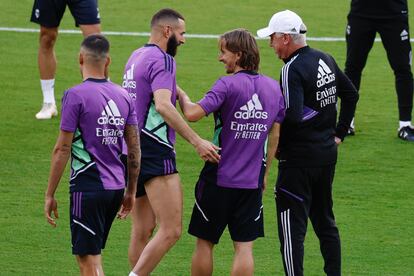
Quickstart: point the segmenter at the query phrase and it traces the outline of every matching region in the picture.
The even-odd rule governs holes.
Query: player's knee
[[[81,275],[96,275],[91,273],[98,271],[99,271],[100,265],[101,267],[100,259],[94,256],[90,255],[87,255],[83,256],[78,256],[78,262]]]
[[[165,233],[165,242],[167,243],[171,246],[175,244],[180,238],[181,237],[182,229],[181,224],[180,226],[172,227],[166,230]]]
[[[314,230],[316,234],[320,240],[335,240],[339,239],[339,233],[338,229],[335,224],[330,224],[332,225],[318,226],[314,226]]]
[[[412,81],[413,79],[413,77],[410,66],[399,66],[393,68],[395,77],[397,81],[403,81],[407,80]]]
[[[40,48],[43,49],[53,49],[55,43],[57,38],[57,31],[46,29],[42,28],[41,32],[40,33]]]

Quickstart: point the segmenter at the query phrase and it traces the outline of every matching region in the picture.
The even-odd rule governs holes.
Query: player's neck
[[[237,65],[236,66],[234,72],[234,74],[238,73],[239,71],[248,70]]]
[[[160,48],[165,52],[167,51],[167,42],[169,42],[164,39],[157,37],[151,36],[148,42],[148,44],[154,44],[158,46]]]
[[[90,78],[97,79],[104,79],[106,78],[105,74],[103,70],[90,69],[84,68],[83,73],[82,71],[83,80],[90,79]]]

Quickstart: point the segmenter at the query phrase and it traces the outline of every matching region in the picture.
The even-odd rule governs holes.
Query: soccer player
[[[382,42],[387,53],[388,59],[395,76],[395,85],[398,102],[399,118],[398,136],[401,140],[414,142],[414,128],[411,124],[413,100],[413,77],[411,69],[412,53],[409,33],[408,12],[407,0],[384,0],[380,1],[372,0],[352,0],[350,11],[348,15],[348,22],[346,31],[347,55],[344,72],[351,80],[357,89],[360,90],[361,74],[366,63],[369,52],[371,49],[375,39],[376,33],[379,33]],[[355,134],[353,124],[349,131],[349,134]]]
[[[176,11],[171,9],[162,9],[153,16],[151,22],[151,33],[148,44],[134,51],[126,64],[123,85],[128,91],[131,97],[135,101],[139,128],[141,137],[142,166],[137,185],[137,199],[132,214],[132,227],[129,251],[129,260],[133,270],[130,275],[149,275],[167,252],[180,237],[182,225],[182,193],[180,179],[176,168],[175,149],[175,130],[194,147],[203,160],[218,162],[220,157],[217,152],[218,148],[211,143],[202,139],[191,129],[178,112],[175,107],[177,95],[176,88],[176,66],[174,58],[178,46],[185,42],[185,24],[184,17]],[[156,222],[160,226],[154,237],[150,241]]]
[[[355,111],[358,95],[357,91],[351,82],[339,68],[332,56],[309,47],[306,42],[306,27],[301,18],[294,12],[287,10],[272,15],[268,27],[256,31],[259,37],[270,37],[270,44],[277,56],[285,62],[281,72],[282,88],[286,105],[286,115],[281,127],[281,133],[278,151],[279,167],[277,182],[275,187],[280,249],[284,262],[285,275],[303,275],[304,241],[309,217],[320,242],[320,247],[325,263],[324,270],[327,275],[341,275],[341,256],[340,239],[333,212],[332,187],[337,157],[337,147],[343,141]],[[337,124],[337,97],[341,98],[339,120]]]
[[[278,142],[280,125],[284,117],[284,100],[277,81],[257,73],[259,66],[259,51],[254,37],[245,29],[237,29],[223,34],[219,40],[219,61],[224,63],[226,72],[231,75],[220,78],[199,103],[192,103],[188,96],[181,89],[179,95],[180,104],[187,119],[191,121],[197,121],[209,114],[214,113],[215,124],[214,143],[221,148],[221,158],[218,164],[207,161],[200,174],[195,190],[195,203],[188,232],[197,237],[196,246],[192,261],[191,274],[196,276],[213,274],[213,250],[227,225],[233,241],[235,252],[231,275],[238,276],[253,275],[254,265],[252,250],[254,239],[264,236],[262,194],[273,157],[274,158]],[[269,136],[267,148],[264,144]]]
[[[38,119],[50,119],[58,114],[55,102],[54,90],[56,69],[57,61],[54,50],[54,46],[57,39],[59,25],[65,11],[66,6],[68,6],[75,20],[76,26],[80,27],[84,37],[92,34],[101,32],[100,23],[100,19],[97,0],[80,0],[76,1],[70,0],[62,0],[58,1],[46,0],[35,0],[34,3],[31,16],[31,21],[40,25],[39,47],[38,56],[38,62],[40,77],[41,87],[43,95],[43,104],[41,110],[34,116]]]
[[[137,134],[137,124],[134,106],[126,91],[119,86],[107,81],[107,74],[110,61],[109,52],[109,43],[106,38],[101,35],[90,35],[82,43],[79,58],[80,67],[84,82],[71,88],[65,92],[62,102],[62,113],[60,133],[53,151],[50,173],[45,199],[44,212],[48,222],[55,227],[58,216],[57,205],[54,195],[70,155],[71,157],[70,198],[70,223],[72,242],[72,252],[76,257],[80,269],[81,275],[103,275],[101,260],[101,251],[105,246],[111,225],[122,203],[118,218],[125,218],[134,205],[136,189],[136,185],[129,185],[124,194],[125,183],[124,168],[119,156],[122,152],[125,137],[128,153],[127,162],[129,183],[135,183],[138,176],[140,164],[140,157],[139,138]],[[55,218],[51,217],[53,211]]]

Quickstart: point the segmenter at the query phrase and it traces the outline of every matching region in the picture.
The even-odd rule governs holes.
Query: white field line
[[[132,36],[147,37],[151,34],[147,32],[123,32],[107,31],[102,32],[104,35],[125,36]],[[39,29],[24,28],[20,28],[0,27],[0,32],[13,32],[34,33],[38,33]],[[345,37],[307,37],[307,41],[323,41],[330,42],[345,41]],[[185,34],[186,38],[214,39],[218,39],[219,35],[211,34]],[[81,34],[81,31],[77,30],[67,30],[61,29],[58,33],[69,34]],[[381,41],[378,37],[374,40],[377,42]],[[413,38],[409,41],[414,42]],[[255,37],[259,40],[260,38]]]

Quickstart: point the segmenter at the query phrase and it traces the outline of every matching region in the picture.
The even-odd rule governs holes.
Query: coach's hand
[[[342,140],[338,137],[335,136],[335,141],[336,145],[340,145],[342,142]]]
[[[220,159],[220,154],[219,156],[218,151],[221,149],[209,141],[203,139],[199,139],[201,140],[195,145],[195,148],[200,157],[205,161],[208,161],[214,163],[218,163]]]
[[[134,205],[135,201],[135,194],[133,194],[126,192],[124,195],[120,211],[118,212],[117,217],[119,219],[125,219],[132,209]]]
[[[60,216],[58,216],[57,206],[57,202],[54,197],[46,196],[45,198],[44,213],[47,220],[49,224],[50,224],[54,227],[56,227],[56,221],[54,220],[56,219]],[[52,219],[52,210],[55,218],[55,219],[53,217]]]

